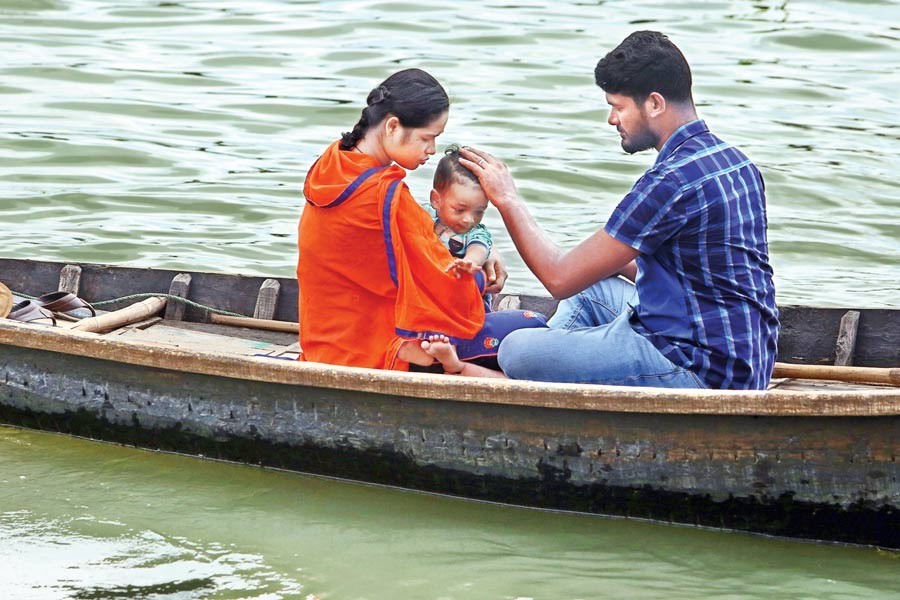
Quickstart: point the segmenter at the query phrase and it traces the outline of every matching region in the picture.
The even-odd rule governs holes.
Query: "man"
[[[498,209],[523,260],[556,299],[563,299],[548,328],[513,332],[500,346],[499,363],[511,378],[550,381],[719,389],[766,389],[774,365],[778,328],[771,268],[768,261],[764,185],[759,171],[740,151],[717,138],[697,116],[691,92],[691,69],[681,52],[664,34],[641,30],[632,34],[596,64],[595,78],[610,107],[608,122],[620,132],[622,147],[628,154],[656,147],[658,158],[614,210],[605,227],[568,252],[561,251],[544,233],[527,210],[504,163],[475,148],[463,150],[464,162],[479,178],[488,197]]]

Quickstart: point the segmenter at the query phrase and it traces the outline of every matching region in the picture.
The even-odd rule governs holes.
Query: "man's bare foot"
[[[466,365],[458,357],[455,347],[451,344],[449,338],[443,335],[432,335],[421,342],[421,348],[427,353],[441,363],[444,369],[445,373],[454,374],[459,374]]]

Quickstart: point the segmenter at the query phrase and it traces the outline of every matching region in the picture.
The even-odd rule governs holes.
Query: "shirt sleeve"
[[[437,214],[433,206],[429,203],[421,203],[420,206],[428,213],[432,220],[437,219]]]
[[[473,244],[480,244],[486,247],[490,251],[492,247],[492,236],[487,228],[483,224],[478,224],[466,233],[465,244],[466,249]]]
[[[644,174],[614,210],[604,229],[612,237],[628,245],[645,254],[652,254],[663,244],[677,234],[687,223],[684,204],[684,193],[667,177],[652,170]]]

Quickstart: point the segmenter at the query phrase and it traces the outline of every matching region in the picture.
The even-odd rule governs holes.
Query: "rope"
[[[218,309],[192,301],[176,295],[165,293],[138,293],[108,300],[95,302],[90,303],[95,307],[98,307],[133,300],[154,297],[162,297],[168,300],[180,302],[186,305],[209,312],[228,316],[241,317],[246,317],[246,315]],[[16,296],[31,300],[37,299],[37,297],[17,292],[12,292]]]

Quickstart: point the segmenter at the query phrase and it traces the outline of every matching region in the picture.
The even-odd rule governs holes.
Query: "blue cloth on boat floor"
[[[483,328],[471,339],[449,338],[456,347],[457,356],[462,360],[470,360],[485,357],[496,357],[502,340],[511,332],[518,329],[542,327],[547,327],[547,320],[545,316],[537,312],[525,310],[504,310],[486,314]]]

